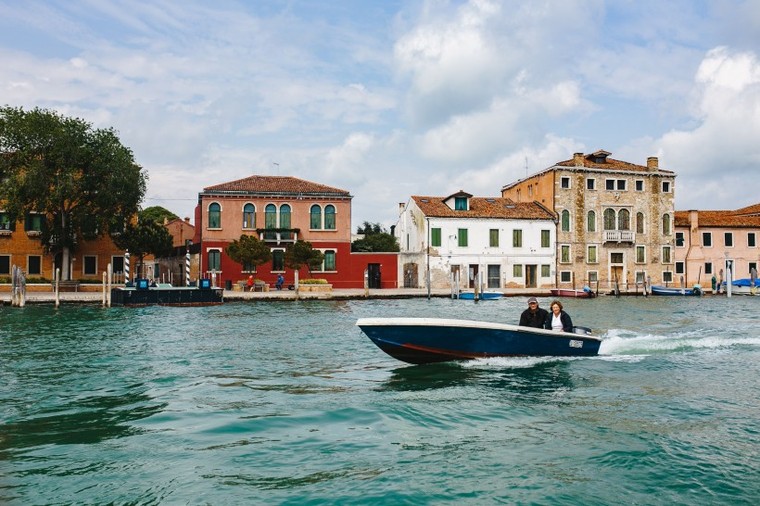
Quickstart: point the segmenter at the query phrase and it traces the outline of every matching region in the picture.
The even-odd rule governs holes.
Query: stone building
[[[611,153],[601,150],[589,154],[575,153],[571,159],[559,162],[537,173],[502,187],[502,197],[519,202],[537,201],[557,213],[556,286],[562,288],[587,285],[604,290],[616,288],[631,291],[637,289],[648,279],[652,284],[667,284],[674,282],[674,206],[675,172],[659,168],[658,157],[648,157],[646,165],[639,165],[610,158]]]

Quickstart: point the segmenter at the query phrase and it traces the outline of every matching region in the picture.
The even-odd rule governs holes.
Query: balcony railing
[[[615,242],[619,243],[624,242],[634,242],[635,234],[631,231],[609,230],[604,232],[604,242]]]
[[[297,241],[300,229],[255,229],[259,236],[259,239],[265,242],[274,242],[278,244],[283,243],[293,243]]]

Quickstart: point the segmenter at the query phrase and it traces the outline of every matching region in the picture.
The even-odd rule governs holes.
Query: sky
[[[149,177],[144,207],[160,205],[183,217],[192,215],[202,188],[256,174],[294,176],[351,192],[353,230],[365,221],[389,227],[397,222],[399,205],[414,195],[448,195],[463,190],[477,196],[498,196],[504,185],[568,159],[576,152],[610,151],[612,158],[645,165],[648,156],[658,156],[661,168],[674,171],[676,209],[737,209],[760,201],[760,0],[472,0],[256,1],[0,0],[0,106],[49,109],[88,121],[95,128],[113,128]]]

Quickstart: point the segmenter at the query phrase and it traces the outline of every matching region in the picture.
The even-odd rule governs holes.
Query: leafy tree
[[[310,275],[313,270],[321,266],[324,259],[323,253],[318,250],[315,250],[309,241],[298,240],[287,247],[285,253],[284,260],[287,267],[298,271],[303,265],[307,266]]]
[[[30,111],[6,106],[0,109],[0,199],[6,212],[14,222],[30,213],[40,214],[42,221],[41,239],[46,251],[51,254],[62,253],[62,279],[70,279],[69,266],[71,252],[75,250],[78,236],[98,236],[114,231],[121,232],[124,225],[137,211],[146,189],[146,178],[140,166],[136,164],[131,150],[122,145],[114,129],[95,129],[82,119],[64,117],[55,112],[36,108]]]
[[[118,247],[129,251],[131,255],[137,258],[138,274],[143,264],[143,260],[146,255],[151,254],[157,257],[166,257],[172,255],[174,250],[173,245],[173,239],[171,235],[163,225],[151,220],[141,220],[136,224],[129,223],[125,228],[125,231],[118,235],[114,236],[114,242]]]
[[[248,266],[254,268],[271,260],[271,252],[268,246],[262,241],[255,236],[242,234],[239,240],[234,240],[225,250],[228,257],[245,267]]]
[[[166,221],[171,221],[178,218],[177,215],[161,206],[151,206],[140,211],[138,216],[140,220],[150,220],[162,224]]]
[[[378,223],[372,224],[365,221],[363,225],[357,229],[357,234],[364,234],[364,238],[355,240],[352,244],[352,252],[399,252],[400,248],[396,237],[388,233],[384,227]]]

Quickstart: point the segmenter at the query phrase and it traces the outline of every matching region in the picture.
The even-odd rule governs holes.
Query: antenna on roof
[[[272,162],[275,167],[275,175],[279,175],[279,163],[277,162]]]
[[[525,156],[525,170],[526,178],[528,175],[528,158],[529,157]]]

